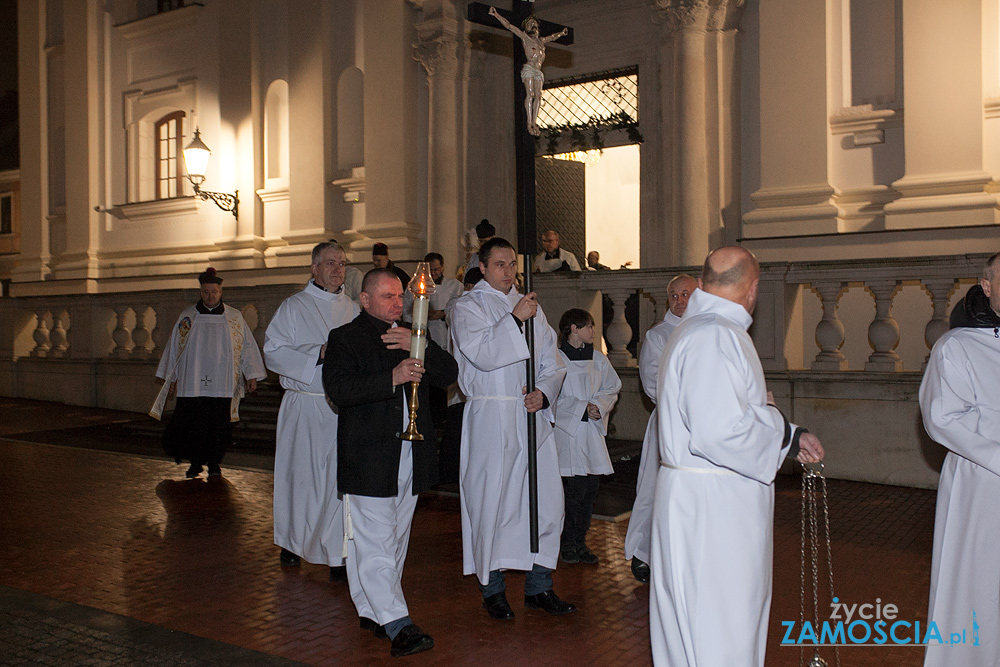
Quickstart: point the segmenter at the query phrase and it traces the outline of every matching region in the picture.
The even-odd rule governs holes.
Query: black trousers
[[[196,465],[218,465],[231,444],[233,427],[230,417],[231,399],[212,397],[177,397],[175,409],[165,429],[162,442],[165,452],[178,463],[185,459]]]
[[[565,501],[565,518],[561,541],[562,546],[583,546],[585,542],[585,537],[590,526],[593,510],[593,506],[599,489],[600,475],[587,475],[583,476],[562,477]]]

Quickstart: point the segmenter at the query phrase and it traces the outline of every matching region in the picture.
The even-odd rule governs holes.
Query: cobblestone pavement
[[[280,568],[272,538],[272,477],[268,472],[224,467],[223,479],[184,480],[184,467],[165,460],[0,439],[0,585],[16,589],[0,601],[0,664],[19,664],[14,656],[31,655],[28,664],[248,664],[261,654],[312,665],[374,665],[388,661],[388,643],[361,631],[345,584],[329,582],[326,567]],[[455,497],[425,494],[418,505],[403,582],[413,619],[437,641],[434,650],[405,659],[410,665],[649,665],[648,588],[633,580],[622,554],[626,522],[595,521],[587,541],[601,558],[600,566],[562,565],[555,573],[555,591],[581,608],[577,614],[556,618],[522,607],[519,597],[523,577],[509,576],[509,597],[517,616],[513,622],[497,623],[485,616],[473,577],[461,577],[460,517]],[[935,492],[830,480],[830,507],[836,591],[843,601],[895,603],[902,618],[925,621]],[[775,573],[767,665],[799,665],[799,649],[780,646],[783,621],[799,619],[799,483],[795,477],[781,477],[776,498]],[[842,665],[921,665],[921,648],[848,647],[841,650]],[[49,607],[57,603],[77,604],[93,615],[117,619],[111,628],[57,613]],[[227,663],[205,657],[213,647],[219,652],[247,650],[245,662]],[[180,639],[165,649],[155,633]]]

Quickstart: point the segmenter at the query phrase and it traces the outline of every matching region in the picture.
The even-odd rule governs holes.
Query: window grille
[[[638,83],[637,68],[632,67],[606,71],[585,76],[551,81],[546,83],[538,116],[538,124],[542,129],[578,125],[615,125],[620,126],[638,123]]]

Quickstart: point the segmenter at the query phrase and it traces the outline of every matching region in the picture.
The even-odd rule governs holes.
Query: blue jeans
[[[524,593],[527,597],[551,590],[553,586],[551,574],[553,570],[534,563],[532,570],[526,573]],[[500,570],[492,570],[490,574],[489,582],[485,585],[479,584],[483,597],[486,598],[506,590],[504,572]]]

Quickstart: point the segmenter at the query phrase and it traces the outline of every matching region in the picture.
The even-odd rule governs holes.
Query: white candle
[[[429,306],[429,298],[426,296],[417,296],[414,300],[412,313],[413,317],[412,328],[410,357],[423,361],[426,344],[426,335]]]

